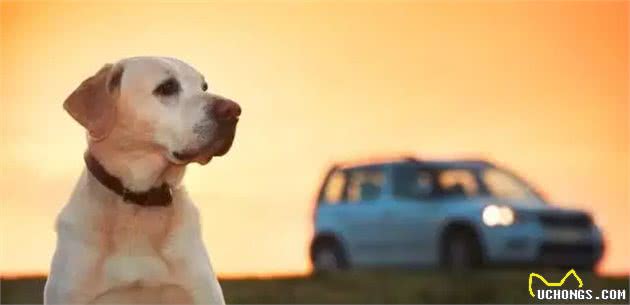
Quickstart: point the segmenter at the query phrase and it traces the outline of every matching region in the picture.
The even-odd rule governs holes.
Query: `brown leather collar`
[[[172,191],[170,186],[165,183],[159,187],[155,187],[143,192],[134,192],[124,187],[120,179],[108,173],[104,167],[87,151],[84,155],[86,165],[91,174],[103,185],[109,189],[122,197],[125,202],[142,206],[169,206],[172,202]]]

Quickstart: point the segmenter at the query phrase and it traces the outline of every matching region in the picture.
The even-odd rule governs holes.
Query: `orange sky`
[[[609,248],[600,270],[609,273],[630,272],[629,208],[628,4],[620,1],[494,2],[345,2],[270,2],[262,4],[240,2],[127,4],[120,2],[94,4],[3,1],[0,5],[0,167],[0,274],[46,272],[54,246],[53,224],[56,213],[66,201],[83,166],[84,132],[62,109],[63,99],[84,79],[107,62],[134,55],[165,55],[181,58],[203,71],[212,89],[240,102],[244,111],[232,152],[205,167],[191,166],[185,181],[202,212],[204,237],[217,271],[224,275],[257,275],[307,271],[308,265],[306,251],[310,232],[312,200],[326,168],[333,161],[399,152],[411,152],[430,157],[484,156],[505,164],[531,180],[561,206],[584,208],[592,213],[605,232]]]

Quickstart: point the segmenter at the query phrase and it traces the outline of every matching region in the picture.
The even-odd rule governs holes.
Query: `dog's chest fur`
[[[174,243],[173,239],[179,237],[172,234],[178,222],[181,223],[180,216],[173,207],[140,207],[128,204],[119,206],[113,211],[105,211],[99,225],[101,250],[100,251],[103,255],[102,274],[105,281],[113,283],[137,283],[150,286],[166,282],[173,276],[174,269],[171,261],[172,257],[168,257],[169,243]]]
[[[172,205],[164,207],[143,207],[125,202],[118,196],[98,183],[85,171],[68,203],[57,218],[58,244],[46,290],[47,300],[65,300],[61,303],[101,303],[105,304],[128,303],[159,303],[182,304],[191,302],[193,297],[208,292],[209,296],[201,297],[219,303],[223,302],[221,291],[202,244],[198,210],[190,200],[183,187],[174,189]],[[196,285],[202,285],[204,290],[199,291]],[[70,288],[72,295],[66,294]]]
[[[91,261],[89,269],[92,274],[86,284],[93,287],[121,287],[130,285],[141,286],[156,286],[176,283],[180,275],[180,259],[190,253],[183,245],[199,237],[198,214],[183,190],[174,193],[173,204],[166,207],[143,207],[123,202],[117,196],[109,197],[105,200],[96,200],[81,193],[74,197],[80,199],[69,204],[60,215],[58,222],[58,231],[65,238],[80,241],[89,253],[95,253],[96,259]]]

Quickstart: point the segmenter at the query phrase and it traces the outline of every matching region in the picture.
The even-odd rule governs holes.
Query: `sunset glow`
[[[314,196],[326,169],[335,161],[411,153],[421,158],[484,157],[509,167],[531,181],[559,206],[581,208],[593,213],[606,237],[606,253],[599,270],[605,273],[628,273],[630,269],[629,139],[628,74],[628,1],[393,2],[214,2],[102,3],[2,1],[0,5],[0,195],[0,274],[46,273],[55,245],[54,221],[83,169],[84,131],[62,108],[63,101],[82,80],[96,72],[104,63],[135,55],[162,55],[180,58],[204,73],[211,90],[240,102],[243,112],[232,151],[204,167],[191,165],[184,182],[201,211],[204,237],[216,271],[225,276],[303,273],[310,269],[307,254]]]

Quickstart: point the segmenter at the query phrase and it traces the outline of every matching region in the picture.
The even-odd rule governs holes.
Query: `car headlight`
[[[508,226],[513,224],[515,220],[515,214],[512,208],[506,206],[488,205],[483,210],[482,215],[482,219],[485,224],[490,227],[497,226]]]

